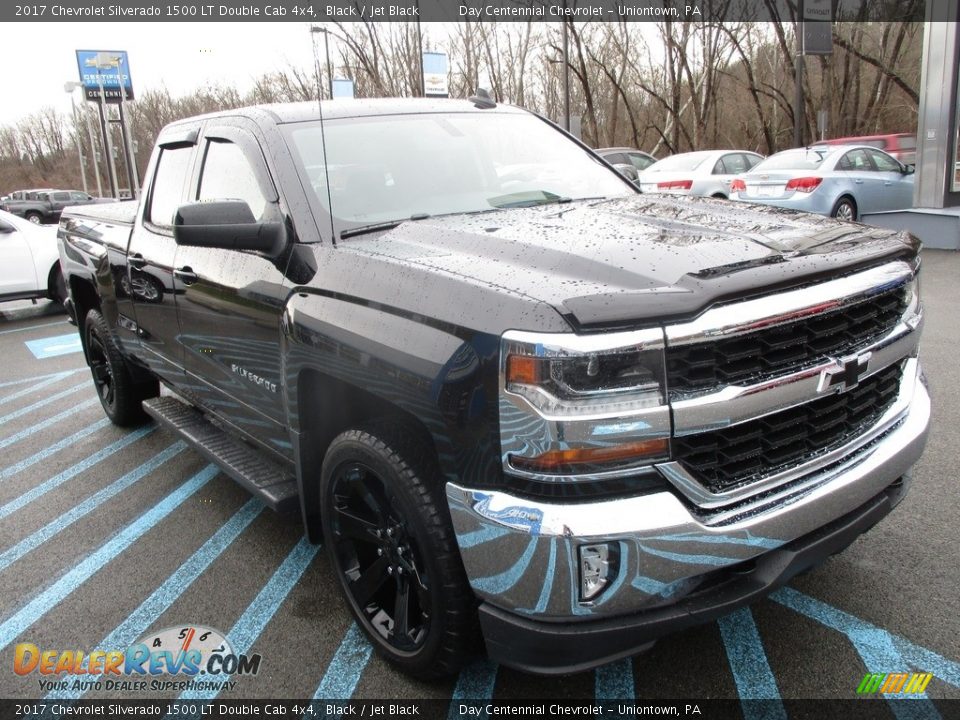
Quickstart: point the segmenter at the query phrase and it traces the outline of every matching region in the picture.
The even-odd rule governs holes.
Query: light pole
[[[81,87],[80,82],[69,81],[64,84],[64,91],[70,95],[71,104],[74,129],[74,139],[77,146],[77,150],[81,173],[83,191],[89,195],[86,172],[81,143],[81,137],[76,107],[74,99],[74,91],[77,87]]]
[[[324,36],[324,40],[325,54],[328,79],[327,87],[329,99],[333,99],[333,80],[332,69],[329,50],[329,32],[326,28],[318,26],[311,26],[310,31],[312,33],[322,33]]]

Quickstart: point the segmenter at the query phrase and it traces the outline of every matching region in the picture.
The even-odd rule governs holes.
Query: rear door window
[[[843,171],[852,171],[859,172],[874,171],[874,167],[864,149],[856,149],[845,153],[838,163],[837,169]]]
[[[749,168],[745,158],[741,153],[732,153],[724,156],[723,155],[722,162],[727,174],[740,174],[746,172]]]

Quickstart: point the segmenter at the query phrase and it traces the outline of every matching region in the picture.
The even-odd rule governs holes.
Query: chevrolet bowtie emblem
[[[866,373],[871,353],[865,353],[859,356],[851,356],[838,360],[835,366],[830,367],[822,371],[818,388],[818,393],[833,392],[845,392],[854,388],[858,385],[861,377]]]

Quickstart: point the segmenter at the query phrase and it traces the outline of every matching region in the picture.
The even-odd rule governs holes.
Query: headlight
[[[911,328],[916,329],[920,324],[922,320],[922,310],[920,282],[919,275],[915,275],[911,281],[906,285],[905,292],[905,303],[904,320]]]
[[[664,405],[662,336],[660,330],[592,336],[553,334],[508,333],[504,338],[505,390],[523,397],[546,418],[560,418],[617,415]]]
[[[623,475],[669,455],[669,409],[665,402],[663,336],[660,329],[592,335],[542,334],[512,331],[503,335],[501,347],[501,440],[505,470],[537,479],[562,481],[564,477]]]

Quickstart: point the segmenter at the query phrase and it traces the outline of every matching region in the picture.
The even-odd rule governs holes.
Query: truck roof
[[[326,100],[322,102],[322,117],[326,119],[403,114],[456,112],[461,113],[504,112],[521,113],[527,112],[511,105],[499,104],[494,109],[480,109],[468,100],[433,98],[379,98],[375,99],[354,99]],[[173,127],[183,122],[240,115],[261,122],[278,124],[319,120],[321,116],[317,101],[256,105],[197,116],[172,123]]]

